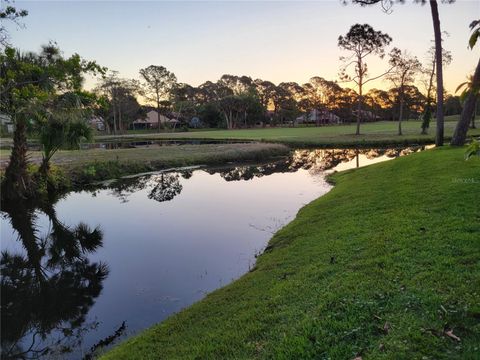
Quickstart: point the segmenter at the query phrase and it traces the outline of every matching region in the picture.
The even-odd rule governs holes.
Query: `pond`
[[[274,163],[199,169],[181,169],[169,172],[146,174],[94,185],[79,191],[57,196],[41,204],[2,204],[1,233],[2,358],[34,358],[87,359],[97,350],[141,331],[202,298],[208,293],[237,279],[254,266],[256,256],[262,253],[273,233],[292,220],[301,207],[329,191],[331,187],[325,180],[325,172],[364,165],[390,159],[424,148],[410,149],[322,150],[298,150],[289,158]]]

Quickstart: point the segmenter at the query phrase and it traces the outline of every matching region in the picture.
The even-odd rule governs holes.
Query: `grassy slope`
[[[270,242],[271,249],[258,258],[256,269],[232,284],[210,294],[202,301],[120,345],[105,355],[105,359],[205,359],[236,358],[304,359],[309,358],[352,359],[359,354],[365,359],[478,359],[480,346],[480,159],[463,161],[463,149],[445,148],[416,154],[373,166],[334,175],[336,187],[328,194],[312,202],[301,210],[296,219],[276,234]],[[443,331],[446,326],[461,338],[460,342],[444,335]],[[460,182],[455,179],[473,179],[477,183]]]
[[[397,122],[382,121],[373,123],[362,124],[361,136],[355,136],[355,125],[350,125],[315,127],[277,128],[263,128],[232,130],[211,130],[177,133],[168,133],[134,134],[114,137],[110,136],[97,136],[97,141],[117,139],[159,138],[222,139],[244,139],[280,142],[294,146],[323,146],[376,145],[415,143],[425,143],[434,142],[435,123],[431,124],[430,135],[420,135],[420,125],[418,121],[403,122],[404,136],[397,136]],[[447,138],[452,135],[456,122],[448,120],[445,124],[445,134]],[[480,129],[470,130],[470,135],[480,135]]]

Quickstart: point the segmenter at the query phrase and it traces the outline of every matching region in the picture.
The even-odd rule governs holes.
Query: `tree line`
[[[186,125],[194,116],[200,119],[204,127],[212,128],[219,127],[230,129],[258,126],[294,126],[297,118],[302,117],[304,122],[308,122],[311,111],[316,110],[333,113],[345,122],[350,122],[359,117],[359,121],[417,119],[432,113],[432,109],[436,102],[431,95],[435,86],[428,81],[431,75],[430,58],[424,64],[404,51],[394,48],[390,54],[391,71],[387,73],[386,79],[391,86],[389,90],[371,89],[361,96],[362,102],[358,109],[359,92],[349,87],[343,87],[337,81],[327,80],[319,76],[312,77],[307,83],[283,82],[277,85],[270,81],[243,76],[225,74],[216,81],[208,81],[196,87],[185,83],[177,83],[175,75],[162,66],[152,65],[139,71],[142,80],[122,79],[114,72],[102,79],[94,91],[101,99],[101,104],[96,113],[104,119],[105,127],[108,133],[126,130],[134,120],[145,116],[146,111],[153,109],[157,112],[158,120],[157,128],[160,132],[163,125],[160,119],[161,115],[169,116]],[[461,110],[460,96],[444,94],[446,114],[459,114]],[[139,99],[145,99],[148,105],[144,106],[140,105]],[[424,134],[428,126],[427,122],[423,129]]]
[[[312,109],[332,113],[347,121],[356,117],[358,135],[361,123],[368,120],[389,119],[398,121],[398,134],[402,135],[402,121],[407,118],[422,116],[422,132],[426,132],[433,112],[437,119],[437,145],[443,144],[443,114],[460,110],[462,97],[466,101],[452,143],[459,145],[464,144],[468,127],[475,111],[480,85],[480,64],[460,97],[446,96],[439,73],[451,60],[451,54],[439,45],[435,26],[435,45],[428,51],[426,61],[422,64],[418,58],[396,47],[386,52],[393,39],[387,34],[374,29],[369,24],[354,24],[346,34],[338,37],[338,45],[344,52],[340,67],[340,82],[313,77],[308,83],[284,82],[277,85],[267,80],[253,79],[248,76],[224,75],[216,81],[208,81],[196,87],[178,82],[175,74],[162,66],[152,65],[139,71],[140,80],[124,79],[93,61],[84,60],[78,53],[66,58],[54,42],[42,47],[40,52],[22,52],[13,48],[8,42],[4,27],[0,27],[0,39],[4,48],[0,55],[0,112],[9,115],[15,123],[14,142],[10,159],[2,184],[2,196],[30,197],[39,183],[49,183],[49,162],[54,153],[62,148],[76,148],[81,140],[90,138],[92,134],[86,120],[98,115],[104,120],[107,131],[115,133],[124,131],[133,120],[143,116],[148,108],[157,110],[158,131],[162,127],[161,114],[170,114],[179,122],[185,122],[194,117],[201,119],[205,126],[233,129],[259,125],[265,126],[294,125],[297,118],[301,116],[308,121]],[[43,161],[38,172],[32,177],[27,170],[27,131],[36,135],[42,145]],[[29,13],[9,5],[0,12],[0,19],[18,22]],[[367,65],[372,56],[388,57],[388,67],[372,75]],[[383,77],[390,85],[390,90],[372,89],[365,93],[364,86],[369,82]],[[85,75],[101,76],[97,87],[91,91],[84,90]],[[478,37],[479,22],[473,22],[469,46],[473,47]],[[379,1],[355,0],[353,2],[369,5]],[[147,108],[138,104],[141,97],[151,105]],[[434,10],[436,1],[430,0],[435,24]],[[339,85],[352,83],[356,88]],[[418,89],[420,82],[424,88]]]

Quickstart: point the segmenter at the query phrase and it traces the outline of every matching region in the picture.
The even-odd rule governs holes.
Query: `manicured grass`
[[[403,136],[397,136],[397,122],[385,121],[380,122],[362,124],[361,135],[355,136],[355,124],[347,125],[327,126],[317,127],[313,126],[305,127],[294,127],[260,128],[232,130],[211,130],[176,133],[169,133],[131,134],[112,136],[100,136],[96,137],[96,142],[118,140],[123,141],[131,139],[218,139],[259,140],[273,142],[279,142],[293,146],[316,146],[320,147],[343,146],[369,146],[395,144],[430,143],[434,142],[435,122],[431,124],[429,135],[420,135],[420,121],[404,121],[403,126]],[[456,121],[445,121],[445,135],[447,143],[452,135],[456,125]],[[469,135],[480,135],[480,129],[472,129]]]
[[[463,149],[452,149],[448,147],[414,154],[387,162],[334,175],[333,180],[336,184],[332,191],[303,208],[295,220],[278,232],[271,240],[266,252],[258,258],[255,269],[233,283],[208,295],[205,299],[120,345],[104,355],[103,359],[351,359],[360,356],[364,359],[479,359],[480,348],[480,158],[463,161]]]
[[[165,132],[159,133],[150,131],[146,132],[128,132],[122,135],[95,135],[95,142],[122,142],[160,139],[200,139],[223,140],[248,140],[283,143],[295,147],[338,147],[361,146],[368,147],[392,145],[396,144],[401,145],[427,143],[434,143],[436,122],[431,123],[429,134],[420,136],[420,122],[417,120],[403,121],[403,136],[397,136],[398,126],[397,122],[385,121],[361,124],[361,135],[355,135],[356,125],[352,124],[316,127],[312,126],[243,129],[233,130],[211,129],[197,130],[186,132]],[[458,116],[451,116],[446,118],[445,127],[445,140],[447,144],[453,133]],[[468,131],[470,136],[480,136],[480,128]],[[9,146],[13,140],[4,138],[0,140],[4,146]],[[31,139],[32,144],[37,140]]]

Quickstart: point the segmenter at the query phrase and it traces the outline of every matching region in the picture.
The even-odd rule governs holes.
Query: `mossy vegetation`
[[[102,359],[351,359],[358,357],[365,359],[477,359],[480,352],[480,207],[480,159],[474,156],[468,161],[464,160],[464,148],[451,149],[447,147],[423,152],[368,167],[336,174],[330,179],[337,184],[329,193],[304,207],[293,221],[274,236],[252,271],[233,283],[208,295],[201,301],[120,345],[104,355]]]

